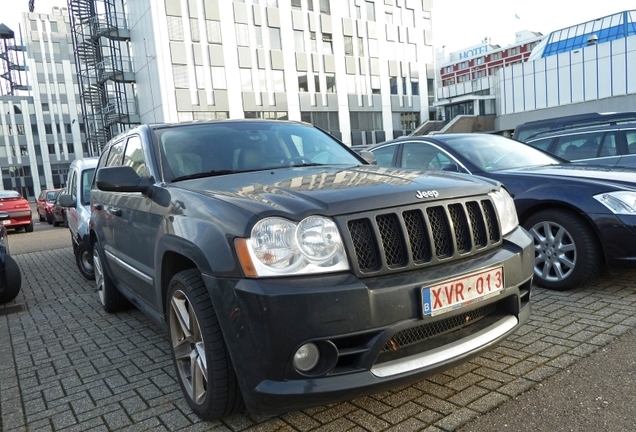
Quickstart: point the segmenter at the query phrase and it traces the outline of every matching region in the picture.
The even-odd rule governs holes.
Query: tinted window
[[[596,133],[578,134],[560,137],[557,144],[555,154],[569,160],[577,160],[597,157],[598,156],[603,137],[603,132],[594,132]]]
[[[630,131],[626,132],[626,138],[628,154],[636,154],[636,131]]]
[[[106,162],[106,166],[116,166],[121,165],[122,161],[123,145],[122,141],[114,144],[111,148]],[[101,164],[101,159],[100,162]]]
[[[400,167],[434,171],[441,170],[443,166],[456,163],[450,159],[446,153],[434,146],[424,143],[405,143],[403,147]]]
[[[549,146],[553,139],[554,138],[546,138],[544,139],[537,140],[529,143],[528,144],[536,148],[538,148],[542,150],[547,151]]]
[[[382,147],[375,150],[373,152],[376,158],[378,166],[387,167],[391,167],[394,157],[396,151],[399,145],[387,145],[389,146]]]
[[[82,172],[81,183],[81,203],[84,205],[88,205],[90,202],[90,191],[95,169],[91,168],[92,169],[87,169]]]
[[[141,139],[139,136],[135,135],[129,138],[127,143],[125,152],[123,160],[123,165],[131,166],[139,176],[144,176],[146,173],[146,167],[143,150],[142,151]]]

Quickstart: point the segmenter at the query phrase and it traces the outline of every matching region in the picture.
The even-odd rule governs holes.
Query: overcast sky
[[[521,30],[529,30],[546,35],[553,31],[591,20],[627,10],[636,10],[636,0],[462,0],[432,0],[433,37],[435,46],[439,48],[445,45],[447,53],[480,44],[485,37],[490,37],[492,43],[504,46],[514,43],[514,33]]]
[[[529,30],[546,34],[565,27],[631,9],[636,10],[636,0],[454,0],[433,0],[433,32],[435,45],[438,49],[445,45],[448,52],[479,44],[486,37],[490,37],[492,43],[504,46],[514,42],[514,33],[520,30]],[[0,0],[2,7],[0,14],[0,22],[4,23],[17,32],[17,25],[21,20],[21,13],[27,11],[29,0]],[[35,0],[36,12],[50,13],[53,6],[67,6],[67,0]],[[380,0],[376,0],[376,3],[384,3]]]

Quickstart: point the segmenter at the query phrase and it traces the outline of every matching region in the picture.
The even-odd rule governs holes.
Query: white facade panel
[[[526,106],[528,110],[542,109],[547,107],[547,91],[546,73],[547,63],[545,59],[541,59],[533,62],[535,73],[533,77],[533,81],[535,88],[535,93],[534,95],[535,99],[534,104]]]
[[[612,70],[611,47],[610,42],[609,43],[596,45],[597,49],[597,67],[599,79],[598,80],[598,98],[601,99],[612,96]]]
[[[523,63],[523,88],[524,110],[530,109],[535,106],[535,96],[536,92],[535,83],[534,77],[535,73],[534,63]]]
[[[627,59],[626,52],[626,46],[625,39],[619,39],[621,40],[616,40],[610,43],[611,49],[611,70],[612,92],[612,96],[621,96],[627,94],[627,90],[626,59]]]
[[[558,76],[558,100],[557,105],[570,104],[572,100],[571,71],[570,52],[557,55],[557,67],[556,71]]]

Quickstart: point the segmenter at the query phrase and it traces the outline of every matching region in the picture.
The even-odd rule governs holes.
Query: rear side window
[[[598,132],[592,133],[570,135],[559,138],[555,154],[569,160],[575,160],[593,158],[597,157],[599,153],[604,133],[602,132]]]
[[[533,147],[546,151],[548,151],[549,146],[553,139],[554,138],[546,138],[538,140],[527,143]]]
[[[626,134],[627,150],[628,154],[636,154],[636,131],[627,131]]]
[[[376,158],[377,165],[383,167],[391,167],[394,157],[396,151],[398,147],[397,145],[389,145],[373,151]]]

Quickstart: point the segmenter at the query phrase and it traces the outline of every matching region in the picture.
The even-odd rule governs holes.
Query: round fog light
[[[319,360],[320,356],[318,347],[313,343],[307,343],[299,348],[295,354],[293,360],[294,367],[298,370],[302,372],[306,372],[310,370],[316,366]]]

